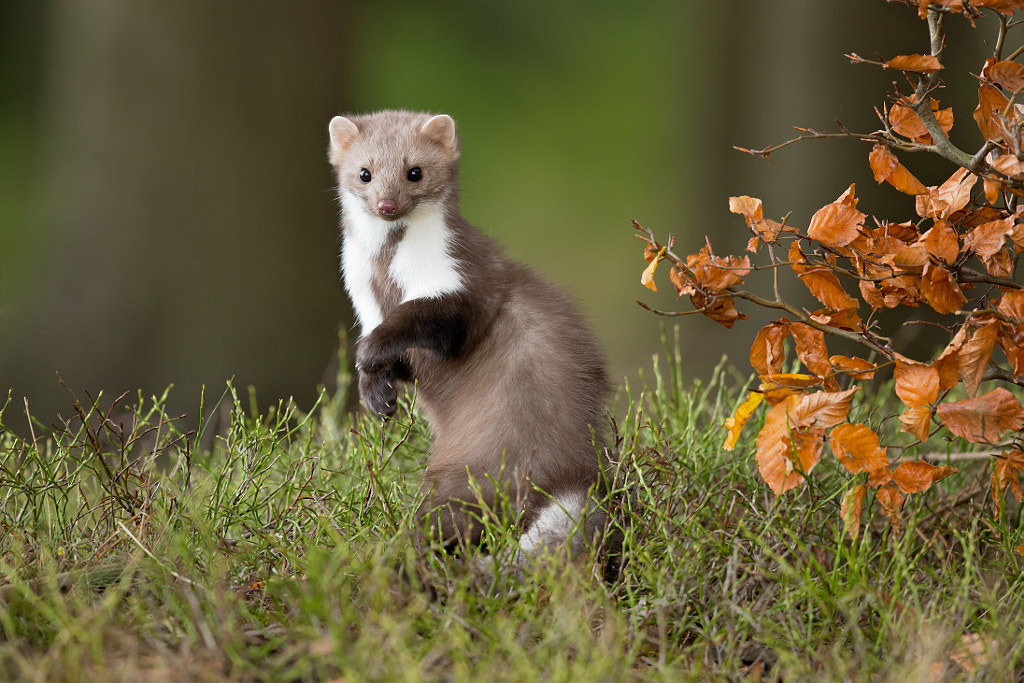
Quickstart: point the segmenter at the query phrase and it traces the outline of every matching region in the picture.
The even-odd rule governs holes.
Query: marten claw
[[[391,371],[387,370],[382,372],[373,372],[359,371],[359,387],[361,399],[373,413],[387,417],[393,416],[397,409],[397,402],[398,390]]]

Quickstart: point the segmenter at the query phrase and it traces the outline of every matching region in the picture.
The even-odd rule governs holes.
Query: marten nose
[[[389,217],[395,215],[398,209],[397,202],[391,199],[382,199],[378,202],[377,207],[378,213],[385,217]]]

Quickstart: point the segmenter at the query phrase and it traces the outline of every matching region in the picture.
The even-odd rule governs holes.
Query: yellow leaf
[[[641,278],[641,284],[642,284],[653,291],[657,292],[657,288],[653,278],[656,268],[661,257],[667,248],[663,247],[657,253],[657,254],[650,262],[643,272]]]
[[[724,450],[733,450],[735,446],[742,428],[752,415],[757,407],[764,400],[764,394],[759,392],[749,392],[747,399],[738,407],[732,416],[726,419],[725,426],[728,429],[729,433],[723,446]]]

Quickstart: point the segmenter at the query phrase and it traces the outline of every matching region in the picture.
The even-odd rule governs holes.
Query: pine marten
[[[451,116],[385,110],[374,114],[331,119],[329,160],[336,170],[341,213],[343,278],[361,329],[356,354],[360,396],[369,410],[387,417],[396,413],[399,382],[415,380],[419,406],[435,437],[424,480],[425,501],[420,513],[434,534],[447,543],[479,543],[481,532],[476,516],[502,513],[492,508],[499,486],[515,507],[513,521],[521,531],[520,547],[528,556],[569,541],[570,553],[578,553],[604,524],[607,515],[592,501],[602,493],[606,458],[605,411],[609,387],[602,351],[567,295],[526,267],[504,256],[498,245],[467,222],[460,213],[458,183],[459,139]]]

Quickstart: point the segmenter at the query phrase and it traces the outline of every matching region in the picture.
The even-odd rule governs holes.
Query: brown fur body
[[[341,204],[345,279],[364,329],[357,351],[361,395],[372,411],[393,414],[396,382],[413,378],[418,384],[418,400],[435,438],[423,485],[427,495],[422,512],[446,541],[479,539],[471,517],[492,510],[496,485],[504,488],[520,529],[531,530],[546,507],[558,504],[575,524],[589,506],[589,493],[602,487],[604,409],[609,389],[601,350],[567,296],[524,266],[506,258],[494,242],[474,228],[459,214],[457,183],[458,142],[450,118],[403,112],[385,112],[332,121],[330,158],[338,173]],[[440,252],[406,261],[402,245],[434,230],[445,245]],[[551,523],[535,531],[546,545],[558,541],[559,530],[548,534]],[[353,248],[363,244],[371,267],[362,273]],[[601,516],[599,512],[585,525],[588,537]],[[420,168],[423,177],[412,183],[409,169]],[[471,480],[482,496],[484,509],[479,508]]]

